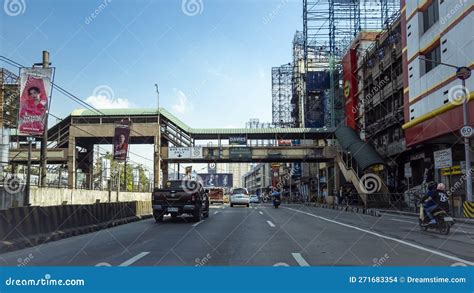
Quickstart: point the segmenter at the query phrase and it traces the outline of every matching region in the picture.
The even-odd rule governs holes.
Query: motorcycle
[[[423,205],[420,205],[419,224],[420,228],[424,231],[426,231],[429,229],[435,229],[444,235],[448,235],[452,226],[454,225],[455,221],[446,211],[442,210],[435,211],[433,214],[436,220],[436,224],[429,224],[430,219],[425,214],[424,210]]]
[[[280,204],[280,199],[279,198],[275,198],[273,201],[274,208],[278,208]]]

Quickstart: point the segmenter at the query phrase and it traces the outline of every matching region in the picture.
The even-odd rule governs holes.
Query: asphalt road
[[[153,219],[136,222],[88,234],[82,235],[0,255],[0,265],[7,266],[162,266],[236,266],[429,266],[474,265],[474,225],[455,225],[450,235],[446,236],[432,231],[424,232],[419,229],[416,218],[394,215],[377,217],[298,205],[283,205],[278,210],[267,204],[258,204],[249,207],[212,206],[210,217],[198,223],[192,222],[190,218],[165,219],[164,223],[156,224]]]

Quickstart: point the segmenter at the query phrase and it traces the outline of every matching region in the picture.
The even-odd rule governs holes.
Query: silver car
[[[249,196],[245,194],[232,194],[230,198],[230,207],[232,207],[235,205],[245,205],[248,207],[249,207],[250,201],[250,196]]]

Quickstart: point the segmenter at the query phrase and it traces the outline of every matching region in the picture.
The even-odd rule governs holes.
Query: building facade
[[[450,64],[452,66],[467,66],[472,70],[474,66],[474,44],[472,40],[474,23],[473,11],[474,7],[474,0],[428,0],[402,0],[402,39],[403,47],[404,123],[403,127],[407,146],[414,149],[410,164],[416,182],[430,177],[435,180],[444,182],[449,185],[460,176],[460,172],[438,169],[435,163],[435,152],[442,150],[450,153],[451,164],[453,168],[460,167],[465,159],[463,142],[459,133],[460,128],[464,125],[462,105],[467,98],[469,114],[467,123],[472,126],[474,122],[474,104],[473,100],[474,78],[466,79],[466,86],[462,87],[462,81],[456,77],[456,69],[440,63]],[[459,194],[465,194],[464,185],[458,189]],[[469,145],[472,151],[472,138]]]

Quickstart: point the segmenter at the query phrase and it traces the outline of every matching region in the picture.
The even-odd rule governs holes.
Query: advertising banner
[[[233,137],[229,137],[229,145],[247,145],[247,138],[244,136],[237,136]]]
[[[115,126],[114,145],[113,152],[113,156],[114,160],[119,161],[125,161],[127,157],[128,148],[130,132],[130,122],[128,121],[123,121],[119,123],[116,123]]]
[[[20,68],[20,96],[18,116],[18,131],[23,134],[32,135],[42,135],[44,132],[46,115],[48,108],[48,101],[51,91],[52,68]]]
[[[219,173],[213,174],[205,173],[201,173],[197,175],[201,178],[204,187],[232,187],[233,185],[233,174],[229,173]]]

